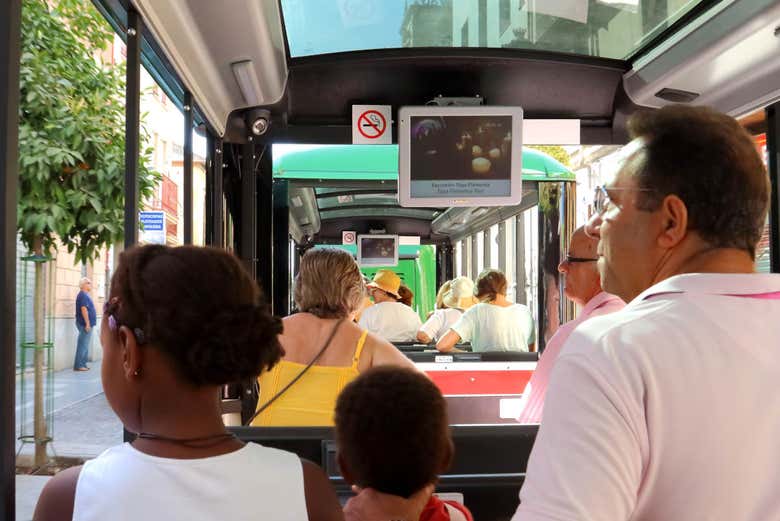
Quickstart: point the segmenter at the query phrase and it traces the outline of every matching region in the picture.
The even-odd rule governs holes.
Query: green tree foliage
[[[22,14],[22,51],[20,69],[21,85],[19,140],[20,191],[18,211],[18,226],[23,242],[32,250],[40,243],[43,253],[49,253],[58,237],[79,262],[93,260],[103,247],[123,239],[125,118],[124,111],[124,65],[103,64],[99,57],[113,37],[111,28],[90,2],[83,0],[24,0]],[[150,197],[160,176],[146,167],[152,150],[146,150],[139,162],[139,191],[142,198]]]
[[[570,167],[571,163],[571,159],[570,155],[562,146],[556,145],[531,145],[528,147],[537,150],[538,150],[552,157],[566,167]]]

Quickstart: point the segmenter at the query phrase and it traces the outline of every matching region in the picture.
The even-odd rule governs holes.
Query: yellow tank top
[[[294,384],[257,417],[252,421],[251,426],[332,426],[336,399],[344,387],[358,376],[358,362],[362,352],[368,331],[363,331],[357,343],[351,366],[313,366]],[[258,409],[272,398],[304,369],[307,365],[283,360],[270,370],[261,374],[258,379],[260,390]]]

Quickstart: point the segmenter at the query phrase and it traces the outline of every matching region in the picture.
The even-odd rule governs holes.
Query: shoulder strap
[[[325,351],[332,341],[341,324],[346,320],[343,317],[334,327],[328,338],[320,350],[304,369],[283,388],[279,391],[271,398],[261,406],[257,410],[244,424],[245,426],[250,424],[256,417],[266,409],[294,384],[316,363]]]
[[[353,358],[352,368],[356,370],[363,348],[364,348],[366,337],[367,339],[368,330],[363,330],[363,331],[357,343],[356,349]]]

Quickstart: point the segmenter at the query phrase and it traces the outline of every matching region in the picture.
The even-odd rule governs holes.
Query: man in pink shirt
[[[635,140],[626,147],[625,160],[614,181],[596,191],[595,214],[586,231],[598,237],[598,264],[604,290],[622,297],[629,304],[617,314],[589,319],[572,333],[552,372],[541,425],[531,454],[514,521],[568,520],[633,521],[700,519],[756,521],[780,518],[780,414],[780,319],[780,274],[754,274],[755,249],[766,221],[770,181],[749,135],[731,118],[703,107],[669,106],[657,111],[638,114],[628,123]]]
[[[604,290],[629,302],[621,312],[588,320],[572,332],[552,371],[541,425],[531,454],[514,521],[653,521],[657,520],[760,521],[780,519],[780,387],[780,274],[754,274],[756,247],[766,220],[770,194],[768,176],[749,135],[732,118],[703,107],[675,105],[636,114],[628,123],[634,139],[625,149],[625,160],[615,179],[597,191],[594,207],[596,212],[586,231],[599,238],[597,262]],[[353,510],[363,499],[396,515],[402,505],[379,502],[374,494],[357,498]],[[407,501],[408,520],[419,510],[419,502]]]
[[[596,252],[598,240],[586,234],[583,226],[572,233],[568,253],[558,266],[559,272],[565,276],[564,289],[565,296],[583,308],[577,318],[561,326],[547,344],[542,354],[530,380],[523,391],[522,408],[518,421],[522,423],[537,423],[541,421],[549,377],[556,360],[566,344],[566,340],[579,324],[592,317],[611,313],[621,309],[626,305],[621,299],[602,290],[597,265],[598,258]]]

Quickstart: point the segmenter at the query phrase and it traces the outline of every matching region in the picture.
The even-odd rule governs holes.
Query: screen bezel
[[[359,234],[357,237],[357,262],[359,267],[394,267],[398,265],[399,259],[399,240],[398,235],[388,234]],[[377,263],[376,261],[366,261],[363,256],[363,244],[362,240],[365,239],[394,239],[394,253],[392,261],[392,264],[384,262]]]
[[[450,207],[501,206],[516,205],[520,203],[522,198],[522,142],[523,112],[522,107],[498,106],[407,106],[399,108],[399,132],[398,137],[399,149],[398,190],[399,204],[403,207]],[[510,173],[510,191],[509,196],[413,197],[411,193],[411,167],[410,163],[411,129],[410,118],[420,116],[446,117],[453,116],[511,116],[512,142],[511,147],[512,167]]]

